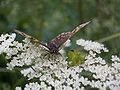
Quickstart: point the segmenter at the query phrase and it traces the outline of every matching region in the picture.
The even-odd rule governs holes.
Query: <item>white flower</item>
[[[1,35],[0,40],[0,55],[1,53],[5,53],[10,54],[8,53],[14,54],[10,52],[9,47],[14,45],[11,43],[13,42],[16,36],[16,34],[14,33],[10,34],[12,35],[4,34],[6,35]]]
[[[34,83],[32,83],[26,84],[24,90],[40,90],[41,86],[36,82]]]
[[[116,55],[112,55],[112,59],[110,60],[115,61],[119,61],[120,63],[120,58]]]
[[[65,47],[67,47],[71,46],[71,40],[68,39],[65,43]]]
[[[33,78],[38,76],[37,75],[35,71],[31,68],[26,68],[28,69],[21,70],[21,72],[23,75],[28,77],[28,81],[29,80]]]
[[[75,89],[83,90],[87,88],[83,86],[89,86],[99,88],[100,90],[104,90],[108,87],[112,90],[119,89],[120,87],[120,59],[118,56],[114,55],[112,56],[111,61],[113,61],[109,64],[98,54],[102,52],[108,52],[108,49],[104,47],[104,45],[99,43],[81,39],[77,40],[76,44],[83,46],[85,50],[86,50],[88,55],[85,58],[85,62],[82,64],[77,66],[69,67],[67,64],[66,57],[64,57],[60,55],[54,54],[50,54],[42,45],[38,45],[31,43],[29,39],[25,39],[22,43],[15,41],[16,34],[10,34],[12,35],[5,34],[7,35],[1,35],[0,40],[0,54],[5,53],[7,54],[6,58],[11,60],[7,65],[7,69],[11,70],[18,67],[22,67],[26,66],[28,67],[22,70],[21,69],[21,74],[22,74],[30,80],[35,78],[39,80],[39,84],[38,82],[29,83],[25,85],[24,90],[49,90],[53,89],[58,90],[77,90]],[[87,71],[91,75],[90,77],[94,79],[92,80],[88,79],[90,78],[85,77],[83,73],[87,74],[88,75]],[[16,87],[16,90],[21,90],[21,87]]]
[[[76,44],[79,45],[83,46],[85,50],[90,51],[91,50],[96,52],[97,53],[101,53],[101,51],[108,52],[108,49],[104,47],[104,45],[97,42],[93,42],[89,40],[86,40],[86,41],[82,39],[80,39],[76,41]]]
[[[16,87],[15,90],[22,90],[22,88],[20,87]]]

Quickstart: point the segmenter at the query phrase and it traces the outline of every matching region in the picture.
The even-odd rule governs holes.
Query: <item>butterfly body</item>
[[[61,46],[62,44],[63,46],[63,42],[64,43],[71,37],[72,33],[70,32],[65,32],[67,33],[62,33],[55,38],[48,42],[47,45],[49,48],[52,54],[52,52],[55,53],[53,52],[58,52]]]
[[[58,54],[60,49],[61,49],[64,43],[69,39],[82,28],[88,24],[90,22],[87,22],[78,26],[73,30],[70,32],[68,32],[62,33],[54,38],[46,44],[44,42],[40,42],[40,41],[36,39],[31,36],[28,35],[23,32],[16,30],[14,30],[15,32],[31,40],[31,42],[38,43],[44,46],[49,50],[46,50],[50,52],[48,53],[54,54]]]

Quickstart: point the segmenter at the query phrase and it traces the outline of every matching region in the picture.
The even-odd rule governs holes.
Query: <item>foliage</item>
[[[92,20],[91,24],[86,27],[87,30],[79,32],[79,33],[75,35],[73,39],[73,44],[76,39],[83,37],[82,38],[94,40],[98,41],[105,44],[110,50],[109,55],[104,54],[103,56],[104,56],[108,58],[112,55],[110,54],[118,54],[116,55],[120,56],[120,20],[120,9],[119,4],[120,6],[120,0],[55,0],[54,2],[51,0],[4,0],[0,0],[0,33],[13,32],[13,29],[16,28],[22,31],[26,32],[35,37],[39,39],[39,40],[48,41],[50,40],[57,35],[62,32],[69,31],[71,30],[80,23]],[[15,73],[14,72],[11,76],[11,71],[5,69],[6,64],[7,62],[2,55],[1,57],[0,55],[0,89],[7,90],[7,85],[9,89],[10,90],[10,88],[14,87],[15,82],[17,83],[17,79],[12,77],[17,77],[20,75]],[[72,49],[76,48],[77,46],[72,45]],[[4,80],[1,78],[5,78],[10,80]],[[8,78],[4,76],[9,75]],[[1,88],[2,87],[6,87],[6,89]]]
[[[74,66],[82,64],[85,62],[85,59],[84,59],[86,55],[85,54],[85,53],[74,50],[75,51],[72,50],[70,51],[68,51],[66,57],[67,55],[67,59],[69,66]]]

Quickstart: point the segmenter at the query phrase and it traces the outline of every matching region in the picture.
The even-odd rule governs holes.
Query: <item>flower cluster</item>
[[[21,68],[20,72],[26,77],[30,80],[36,78],[40,82],[29,82],[29,83],[25,85],[24,90],[72,90],[82,90],[86,89],[87,86],[98,88],[101,90],[106,90],[106,88],[108,88],[112,90],[119,90],[120,88],[120,58],[115,55],[112,55],[111,62],[110,64],[107,63],[105,59],[104,59],[98,55],[102,52],[106,52],[110,51],[108,49],[103,46],[105,45],[96,42],[80,39],[76,41],[76,45],[83,46],[86,51],[88,52],[85,58],[85,62],[83,64],[71,67],[70,68],[67,64],[66,58],[62,55],[58,54],[51,54],[47,51],[45,47],[39,44],[31,43],[29,39],[25,38],[21,43],[15,40],[16,36],[15,32],[14,34],[8,35],[9,34],[1,35],[0,40],[0,54],[5,53],[6,53],[6,58],[11,60],[7,65],[7,69],[11,70],[18,67],[22,67],[27,66],[25,69]],[[87,77],[81,73],[87,73],[88,71],[91,76]],[[22,88],[20,87],[16,87],[16,90],[22,90]],[[66,46],[69,46],[71,42],[67,42],[70,43]]]
[[[97,42],[93,42],[89,40],[80,39],[76,41],[76,44],[82,46],[83,46],[86,51],[90,51],[91,50],[97,53],[101,53],[101,51],[108,52],[109,50],[108,49],[104,47],[104,45]]]

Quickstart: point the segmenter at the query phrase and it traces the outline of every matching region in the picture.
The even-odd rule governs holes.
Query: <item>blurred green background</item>
[[[75,27],[81,23],[92,20],[92,21],[88,26],[84,28],[84,30],[78,33],[72,38],[72,42],[74,43],[72,46],[74,49],[75,45],[75,40],[81,38],[85,39],[98,41],[103,44],[110,49],[110,51],[108,55],[103,55],[108,57],[112,55],[112,54],[116,54],[120,57],[120,0],[0,0],[0,34],[5,33],[12,33],[14,28],[16,28],[29,34],[40,40],[42,40],[46,42],[50,40],[56,36],[57,35],[63,32],[70,31],[75,28]],[[15,85],[23,85],[21,83],[23,79],[20,74],[19,72],[6,70],[5,68],[6,66],[7,60],[4,59],[4,55],[0,55],[0,90],[14,90]]]

